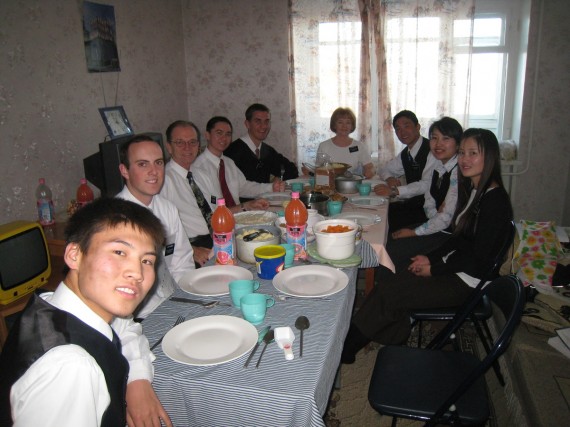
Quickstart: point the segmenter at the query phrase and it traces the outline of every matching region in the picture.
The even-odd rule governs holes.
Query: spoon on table
[[[268,345],[269,344],[274,341],[274,330],[270,329],[266,334],[263,339],[264,342],[264,346],[258,360],[256,364],[256,368],[258,368],[260,364],[263,355]]]
[[[304,330],[309,328],[310,324],[309,319],[304,316],[300,316],[296,319],[295,323],[295,327],[300,330],[301,335],[300,336],[300,353],[299,357],[301,358],[303,354],[303,332]]]

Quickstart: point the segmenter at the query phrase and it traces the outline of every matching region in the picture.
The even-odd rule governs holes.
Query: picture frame
[[[134,134],[132,127],[128,119],[123,106],[114,106],[112,107],[98,108],[110,138],[113,139]]]

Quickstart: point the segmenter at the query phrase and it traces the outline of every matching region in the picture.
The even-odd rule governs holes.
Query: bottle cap
[[[87,180],[85,178],[81,178],[80,180],[80,184],[86,184],[87,182]]]
[[[292,192],[291,197],[295,199],[296,197],[298,200],[299,196],[299,192]]]
[[[45,184],[45,179],[44,178],[40,178],[39,180],[39,184]]]
[[[217,201],[217,206],[221,206],[224,205],[225,207],[225,199],[223,198],[218,198]]]

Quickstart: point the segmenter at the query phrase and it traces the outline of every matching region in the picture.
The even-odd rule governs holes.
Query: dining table
[[[347,276],[347,285],[333,294],[321,297],[299,297],[287,296],[274,287],[271,280],[258,279],[254,266],[239,262],[239,266],[252,272],[253,278],[261,283],[257,292],[272,296],[276,303],[267,310],[265,320],[255,328],[259,331],[264,327],[291,327],[296,337],[293,343],[294,360],[286,360],[282,349],[274,342],[269,344],[258,367],[256,367],[261,348],[257,350],[248,368],[244,367],[249,351],[233,360],[210,365],[186,364],[171,359],[163,352],[164,341],[153,350],[155,357],[153,387],[175,426],[324,426],[323,418],[340,361],[340,356],[352,313],[356,289],[357,267],[334,269]],[[142,322],[143,331],[152,345],[171,329],[178,316],[183,316],[186,321],[203,317],[222,315],[243,319],[240,309],[233,306],[229,294],[214,297],[192,295],[178,288],[173,296],[220,302],[210,308],[196,304],[167,300]],[[303,332],[303,355],[299,358],[299,344],[300,332],[294,327],[298,316],[307,316],[311,325]],[[301,268],[310,270],[314,265],[295,261],[295,265],[289,269]]]

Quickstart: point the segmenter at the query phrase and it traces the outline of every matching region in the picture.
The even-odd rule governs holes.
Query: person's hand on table
[[[396,178],[392,177],[389,177],[386,181],[387,186],[390,187],[397,187],[402,185],[400,180]]]
[[[391,194],[391,190],[389,186],[385,184],[379,184],[374,187],[374,193],[381,196],[389,197]]]
[[[406,228],[403,228],[392,233],[392,238],[395,239],[413,237],[417,236],[414,230]]]
[[[261,198],[257,199],[246,202],[242,205],[248,210],[266,210],[270,205],[268,200]]]
[[[210,257],[211,249],[203,247],[193,246],[192,245],[193,251],[193,257],[195,262],[201,265],[203,265],[208,261]]]
[[[126,396],[127,408],[127,423],[128,427],[161,427],[161,422],[168,427],[173,427],[171,420],[161,404],[149,380],[142,379],[130,382],[127,386]]]
[[[278,178],[276,178],[272,184],[274,193],[275,192],[284,192],[285,190],[285,182]]]
[[[412,257],[412,262],[407,269],[414,275],[419,276],[427,277],[431,276],[431,265],[429,260],[426,256],[422,255],[419,255]]]

